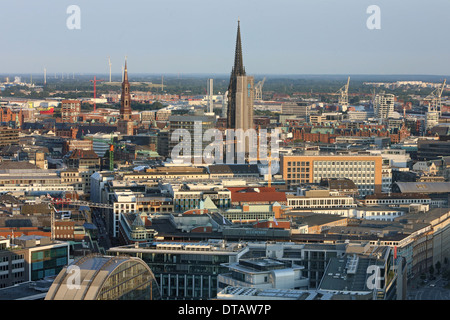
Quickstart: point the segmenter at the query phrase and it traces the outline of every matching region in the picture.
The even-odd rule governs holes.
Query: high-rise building
[[[123,77],[122,88],[121,98],[120,115],[120,119],[118,123],[118,131],[122,134],[133,135],[133,123],[131,119],[131,102],[130,85],[128,79],[127,65],[127,61],[125,59],[125,64]]]
[[[240,24],[238,20],[237,35],[235,53],[235,59],[231,74],[228,90],[227,124],[227,129],[243,129],[244,131],[253,127],[253,112],[254,90],[254,76],[247,76],[245,70],[243,63],[241,38],[240,31]]]
[[[61,119],[63,123],[77,123],[81,110],[81,102],[78,100],[63,100],[61,103]]]
[[[374,112],[376,117],[381,120],[389,118],[394,111],[394,102],[395,98],[393,94],[387,94],[383,92],[381,92],[375,96],[374,105]]]

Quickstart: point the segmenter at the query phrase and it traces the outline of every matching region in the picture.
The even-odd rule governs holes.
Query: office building
[[[307,102],[286,102],[282,104],[281,110],[281,114],[284,115],[293,115],[306,119],[308,115],[311,108],[311,104]]]
[[[151,242],[137,246],[132,245],[110,248],[108,252],[112,255],[126,255],[139,257],[146,262],[154,274],[160,289],[162,299],[199,300],[216,298],[217,292],[217,278],[219,274],[228,272],[228,268],[222,265],[225,263],[230,263],[238,261],[239,257],[247,250],[243,244],[237,243],[227,243],[222,240],[211,240],[207,242]]]
[[[338,258],[331,258],[328,264],[323,278],[319,286],[320,290],[334,293],[349,294],[356,294],[360,295],[362,299],[373,300],[395,300],[397,297],[397,271],[395,263],[394,254],[391,248],[384,246],[377,247],[377,246],[362,245],[360,246],[348,246],[345,256]]]
[[[291,187],[309,183],[320,183],[322,179],[335,178],[346,178],[352,180],[358,188],[360,195],[364,195],[376,193],[380,193],[382,184],[382,156],[344,155],[305,156],[301,155],[287,155],[282,157],[281,162],[281,172],[288,186]]]
[[[11,239],[7,247],[0,251],[0,271],[0,285],[6,286],[16,284],[25,281],[35,281],[43,279],[46,277],[54,276],[60,272],[65,265],[69,263],[69,242],[53,241],[48,237],[36,235],[22,235]],[[2,244],[0,241],[0,248]]]
[[[61,121],[64,123],[77,123],[81,112],[81,101],[77,100],[62,100],[61,103]]]
[[[208,199],[214,203],[216,207],[222,209],[229,208],[231,205],[231,192],[226,189],[218,187],[214,188],[213,186],[210,187],[205,187],[203,190],[194,188],[192,190],[187,187],[181,188],[177,190],[174,190],[173,197],[173,204],[175,212],[182,212],[193,209],[198,209],[202,201]]]
[[[275,259],[284,262],[289,262],[295,265],[303,267],[302,276],[309,280],[308,289],[317,289],[324,275],[327,266],[330,259],[334,257],[340,257],[344,255],[348,244],[343,243],[335,244],[280,242],[273,241],[269,242],[264,242],[256,241],[247,243],[248,251],[240,259],[261,257]]]
[[[394,111],[394,106],[395,96],[392,94],[386,94],[385,92],[381,92],[375,96],[374,103],[374,107],[373,105],[375,117],[381,120],[383,120],[387,119],[392,116],[392,114]]]
[[[220,291],[228,286],[237,287],[265,289],[273,288],[274,289],[308,289],[309,283],[309,279],[303,276],[304,266],[300,266],[288,261],[281,261],[270,258],[263,258],[255,258],[241,259],[237,262],[227,264],[223,264],[229,268],[229,273],[223,273],[218,276],[218,290]]]
[[[356,207],[357,205],[355,202],[353,197],[349,196],[340,196],[331,194],[329,191],[325,191],[320,194],[302,196],[290,195],[286,195],[287,201],[287,206],[293,209],[301,209],[324,208],[345,208]]]
[[[12,239],[0,237],[0,288],[3,288],[15,285],[19,283],[25,282],[29,280],[28,275],[25,268],[26,268],[24,256],[24,252],[17,252],[12,250],[10,243]]]

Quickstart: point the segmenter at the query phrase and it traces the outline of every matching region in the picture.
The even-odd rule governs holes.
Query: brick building
[[[63,100],[61,103],[61,118],[62,122],[69,123],[77,123],[81,110],[81,102],[78,100]]]

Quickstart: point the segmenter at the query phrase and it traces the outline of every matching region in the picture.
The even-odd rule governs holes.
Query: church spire
[[[130,85],[128,80],[127,61],[126,57],[125,56],[124,75],[122,86],[121,103],[120,112],[121,118],[124,120],[130,120],[131,114],[131,102]]]
[[[127,66],[127,58],[125,55],[125,59],[124,72],[124,82],[127,81],[128,81],[128,77]]]
[[[245,69],[243,65],[242,48],[240,30],[240,21],[238,18],[237,36],[236,40],[235,57],[234,65],[233,70],[233,74],[239,76],[244,76],[245,74]]]

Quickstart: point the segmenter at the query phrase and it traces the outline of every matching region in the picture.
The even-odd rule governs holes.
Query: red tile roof
[[[283,192],[279,192],[274,188],[270,187],[262,187],[258,188],[248,187],[231,187],[227,189],[231,191],[231,202],[246,202],[250,203],[255,202],[259,203],[274,202],[286,202],[286,194]]]

